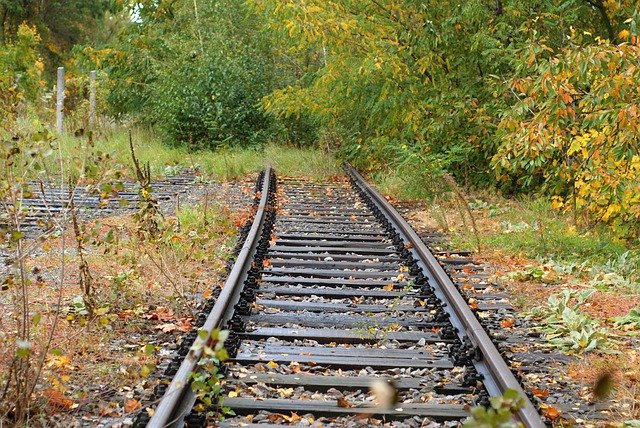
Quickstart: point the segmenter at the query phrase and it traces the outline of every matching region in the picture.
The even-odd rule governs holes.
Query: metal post
[[[64,106],[65,88],[65,74],[64,67],[59,67],[57,70],[57,87],[56,110],[56,128],[60,135],[63,131],[63,126],[64,114],[63,110]]]
[[[96,76],[97,74],[95,70],[90,72],[89,79],[89,129],[93,129],[95,125],[96,117]]]

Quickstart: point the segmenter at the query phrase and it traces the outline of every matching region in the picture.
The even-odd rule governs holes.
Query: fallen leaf
[[[193,325],[191,324],[192,318],[188,317],[184,318],[179,319],[176,325],[178,330],[182,332],[188,332],[192,330],[193,329]]]
[[[143,316],[143,318],[148,319],[156,319],[160,321],[164,321],[164,322],[173,320],[175,317],[175,313],[170,309],[162,306],[158,306],[153,310]]]
[[[549,394],[550,394],[548,390],[545,390],[536,388],[532,388],[531,391],[536,397],[540,397],[544,398],[549,396]]]
[[[292,361],[289,365],[290,368],[292,373],[296,374],[301,372],[300,363],[296,361]]]
[[[277,362],[276,364],[274,361],[269,361],[267,364],[267,366],[271,368],[275,368],[279,366]]]
[[[512,318],[507,318],[500,321],[500,326],[503,328],[511,328],[514,326],[515,322],[516,321]]]
[[[294,391],[294,389],[292,388],[278,388],[277,391],[279,395],[283,398],[289,398],[293,395]]]
[[[393,283],[390,283],[383,287],[384,292],[385,291],[389,291],[387,292],[393,291],[394,287]]]
[[[560,410],[554,407],[550,406],[548,406],[544,411],[544,416],[551,420],[553,420],[557,419],[560,415]]]
[[[348,402],[345,398],[341,397],[340,396],[337,400],[337,404],[339,407],[348,408],[352,408],[353,406],[352,404]]]
[[[301,420],[302,419],[297,413],[293,412],[292,412],[291,416],[289,416],[283,415],[283,417],[287,422],[291,423],[295,423]]]
[[[46,388],[42,393],[47,399],[49,404],[52,408],[57,410],[68,409],[72,408],[74,404],[73,400],[72,400],[67,397],[60,391],[50,388]]]
[[[237,391],[231,391],[228,393],[228,397],[233,398],[238,397],[238,395]]]
[[[124,409],[126,413],[129,413],[141,408],[142,406],[141,402],[137,400],[133,399],[130,399],[125,401],[124,405]]]
[[[156,329],[160,330],[165,333],[170,333],[179,330],[179,328],[176,324],[172,323],[165,323],[167,324],[162,324],[154,327]]]
[[[285,415],[274,413],[272,413],[267,416],[267,417],[270,422],[279,422],[285,419]]]

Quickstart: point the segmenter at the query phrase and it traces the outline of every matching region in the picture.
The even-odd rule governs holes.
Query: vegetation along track
[[[262,175],[261,194],[254,221],[225,285],[203,327],[187,353],[149,421],[145,412],[137,422],[150,427],[206,425],[206,417],[191,411],[197,398],[188,384],[203,352],[203,345],[212,341],[209,334],[217,328],[231,330],[225,344],[231,357],[224,365],[223,405],[236,413],[216,424],[227,427],[285,423],[307,425],[317,420],[327,426],[348,426],[367,418],[405,422],[406,426],[422,426],[427,422],[456,422],[467,418],[470,405],[488,403],[488,398],[511,388],[519,392],[527,404],[514,416],[528,427],[544,427],[542,420],[473,313],[426,246],[399,214],[352,167],[346,166],[352,187],[345,182],[321,184],[288,179],[280,183],[279,190],[271,167]]]

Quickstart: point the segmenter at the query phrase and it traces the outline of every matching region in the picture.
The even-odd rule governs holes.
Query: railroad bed
[[[68,214],[72,198],[79,215],[84,218],[107,216],[125,210],[130,211],[138,209],[139,198],[137,184],[130,182],[124,182],[121,191],[115,191],[111,197],[103,198],[96,189],[89,191],[85,187],[79,186],[70,193],[68,186],[60,186],[50,182],[29,182],[30,193],[20,201],[21,217],[21,231],[32,237],[52,229],[55,222],[60,221],[63,214]],[[177,195],[185,193],[188,186],[195,184],[195,176],[186,174],[167,177],[163,180],[152,182],[153,196],[158,202],[169,201]],[[0,217],[0,230],[6,226],[6,220]]]
[[[286,179],[276,185],[271,168],[264,174],[256,218],[230,275],[202,329],[225,327],[232,331],[225,344],[231,356],[224,368],[223,404],[236,414],[214,424],[222,427],[279,425],[318,426],[368,426],[389,422],[396,426],[454,426],[469,416],[468,408],[476,404],[487,405],[489,396],[501,394],[507,387],[519,391],[527,404],[516,416],[527,426],[543,427],[542,421],[484,331],[447,276],[420,239],[401,218],[353,169],[346,167],[352,181],[322,184]],[[174,426],[207,426],[205,415],[188,412],[197,399],[187,386],[190,372],[195,369],[206,339],[198,337],[172,380],[148,426],[159,427],[174,421]],[[143,416],[137,425],[148,423]]]

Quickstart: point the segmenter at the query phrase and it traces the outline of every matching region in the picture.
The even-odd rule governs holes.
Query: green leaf
[[[144,353],[148,356],[152,355],[154,353],[155,349],[154,345],[152,344],[146,344],[144,348]]]

